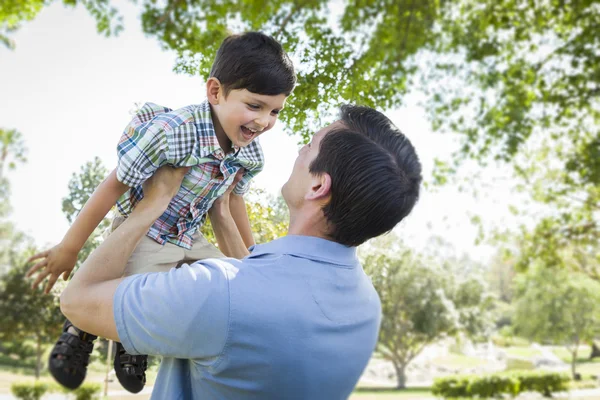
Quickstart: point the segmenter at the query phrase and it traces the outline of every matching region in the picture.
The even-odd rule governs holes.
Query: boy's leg
[[[188,263],[192,263],[199,260],[210,258],[223,258],[225,257],[221,251],[216,247],[207,241],[201,233],[197,232],[193,235],[194,242],[191,250],[184,249],[184,256],[183,260]]]
[[[50,372],[57,382],[70,389],[75,389],[80,386],[85,378],[90,355],[93,349],[93,342],[97,337],[80,330],[73,325],[69,320],[66,320],[63,326],[63,332],[55,344],[50,353],[48,367]],[[104,239],[125,219],[122,217],[114,217],[111,224],[102,235]]]
[[[162,272],[167,271],[176,266],[184,257],[184,249],[170,243],[160,244],[145,235],[140,241],[133,252],[128,261],[124,272],[124,276],[154,272]],[[147,366],[147,355],[132,355],[126,352],[121,343],[116,343],[116,350],[113,364],[117,378],[123,387],[127,390],[133,393],[137,393],[141,391],[145,385],[146,378],[145,373]],[[113,231],[125,220],[122,218],[113,225]]]
[[[86,375],[88,360],[93,348],[93,342],[97,337],[80,330],[67,321],[64,327],[64,331],[51,352],[49,363],[49,369],[56,380],[64,386],[73,389],[81,385]],[[177,265],[184,257],[183,249],[169,243],[162,245],[144,235],[128,261],[125,271],[124,276],[140,273],[167,271]],[[120,357],[117,351],[115,359],[115,369],[120,382],[127,390],[138,392],[143,388],[145,380],[144,370],[146,356],[130,356]],[[114,218],[110,226],[104,234],[104,239],[121,224],[126,218],[119,216]]]
[[[124,273],[125,277],[136,274],[140,274],[150,272],[161,272],[168,271],[177,265],[184,257],[184,249],[168,242],[162,245],[145,235],[140,241],[129,258]],[[125,219],[124,217],[117,217],[112,225],[112,231],[116,230]]]
[[[184,249],[171,243],[160,244],[145,235],[140,241],[129,259],[124,272],[125,277],[137,274],[141,274],[151,272],[163,272],[168,271],[172,268],[176,267],[179,262],[184,259],[185,254]]]

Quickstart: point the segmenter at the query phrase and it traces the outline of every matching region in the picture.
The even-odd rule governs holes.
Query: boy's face
[[[225,98],[222,88],[216,96],[218,100],[215,104],[211,101],[221,129],[234,145],[240,147],[244,147],[248,145],[256,138],[273,127],[278,117],[278,113],[283,109],[287,97],[285,94],[273,95],[262,95],[253,93],[245,89],[231,90]]]

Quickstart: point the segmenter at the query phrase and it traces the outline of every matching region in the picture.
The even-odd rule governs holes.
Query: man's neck
[[[290,221],[288,231],[288,235],[296,235],[311,236],[328,239],[327,233],[327,225],[321,209],[311,211],[305,210],[294,212],[290,209]]]

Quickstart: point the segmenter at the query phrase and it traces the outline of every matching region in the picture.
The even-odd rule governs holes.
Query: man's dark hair
[[[421,165],[412,144],[389,119],[382,114],[370,108],[350,105],[341,107],[341,120],[344,126],[329,133],[321,141],[318,157],[311,163],[309,170],[313,174],[328,173],[331,177],[331,200],[322,210],[330,226],[329,234],[332,240],[348,246],[357,246],[369,239],[390,231],[404,218],[410,213],[418,199],[421,180]]]
[[[271,37],[259,32],[250,32],[239,35],[231,35],[225,39],[218,50],[209,76],[217,78],[224,87],[225,96],[232,90],[245,89],[256,94],[269,95],[277,95],[281,94],[290,95],[296,83],[296,77],[292,62],[279,43]]]

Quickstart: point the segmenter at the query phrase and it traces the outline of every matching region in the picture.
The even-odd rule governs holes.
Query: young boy
[[[286,99],[292,93],[296,80],[292,63],[277,41],[261,33],[251,32],[226,38],[217,52],[207,85],[207,100],[201,104],[188,106],[175,111],[149,103],[144,105],[126,128],[118,146],[118,166],[94,192],[61,242],[53,248],[35,255],[29,261],[42,259],[27,272],[29,276],[41,269],[34,283],[34,288],[49,276],[46,292],[51,289],[60,275],[67,279],[86,240],[116,202],[119,214],[112,222],[112,231],[124,220],[143,197],[142,183],[163,165],[189,168],[180,188],[167,209],[138,244],[127,265],[126,275],[167,270],[182,262],[222,256],[199,232],[208,212],[221,250],[227,256],[241,258],[248,254],[247,248],[254,243],[243,197],[252,178],[263,169],[264,161],[261,147],[255,139],[274,125]],[[76,388],[83,382],[95,336],[79,330],[66,320],[61,337],[50,354],[49,369],[58,382],[69,388]],[[118,343],[114,364],[116,374],[123,387],[134,393],[141,391],[145,383],[146,356],[128,355]],[[229,208],[227,212],[209,212],[213,203],[224,196],[228,196]],[[236,228],[240,234],[229,235]]]

